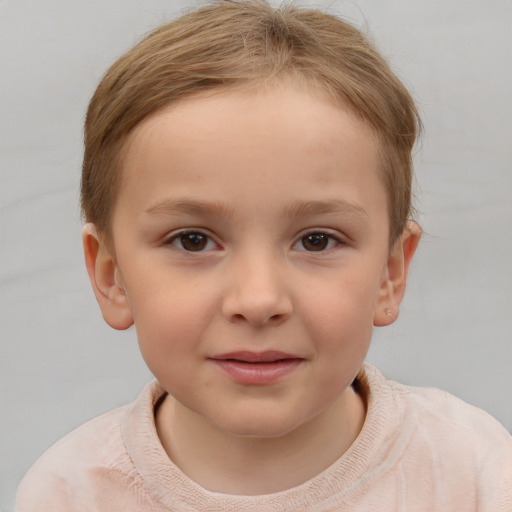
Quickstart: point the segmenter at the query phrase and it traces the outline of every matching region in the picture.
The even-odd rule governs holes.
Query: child
[[[84,254],[91,283],[106,322],[117,330],[135,325],[142,355],[156,378],[132,405],[109,412],[67,435],[38,460],[19,487],[17,511],[205,511],[396,510],[419,511],[512,510],[512,438],[487,414],[437,390],[415,389],[388,380],[364,361],[374,325],[387,326],[397,318],[410,265],[421,231],[411,219],[411,152],[420,122],[411,97],[368,41],[354,28],[328,14],[291,7],[276,10],[261,1],[218,0],[159,28],[115,63],[100,84],[90,104],[86,121],[82,192]]]

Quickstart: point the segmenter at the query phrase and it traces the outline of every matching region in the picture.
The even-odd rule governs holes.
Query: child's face
[[[122,171],[122,179],[112,225],[116,262],[110,261],[105,250],[100,249],[94,272],[89,255],[91,278],[105,282],[103,292],[94,284],[106,320],[116,328],[127,328],[134,321],[143,357],[158,380],[181,404],[224,431],[240,435],[279,436],[316,417],[334,403],[342,402],[367,353],[374,323],[380,325],[393,322],[402,295],[403,243],[389,253],[386,195],[377,173],[377,150],[375,137],[361,121],[322,99],[285,85],[274,91],[256,93],[224,92],[212,97],[196,97],[155,114],[136,129],[127,146]],[[86,245],[90,247],[95,235],[85,233]]]

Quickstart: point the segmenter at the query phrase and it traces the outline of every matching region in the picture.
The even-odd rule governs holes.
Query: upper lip
[[[280,351],[272,350],[260,352],[246,351],[239,351],[217,354],[210,357],[213,360],[231,360],[254,363],[271,362],[290,359],[302,359],[301,357]]]

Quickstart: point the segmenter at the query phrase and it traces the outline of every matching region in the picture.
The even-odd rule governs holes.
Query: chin
[[[259,416],[258,418],[250,417],[240,417],[233,421],[224,421],[216,425],[229,434],[241,438],[270,439],[282,437],[293,431],[300,426],[303,422],[291,421],[291,419],[282,418],[282,419],[270,416],[266,418]]]

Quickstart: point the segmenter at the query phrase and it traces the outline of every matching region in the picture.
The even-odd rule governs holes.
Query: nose
[[[292,311],[292,304],[283,270],[275,261],[275,258],[254,255],[248,258],[240,258],[229,268],[228,287],[224,296],[222,307],[224,317],[234,323],[246,323],[252,326],[277,325],[288,319]]]

